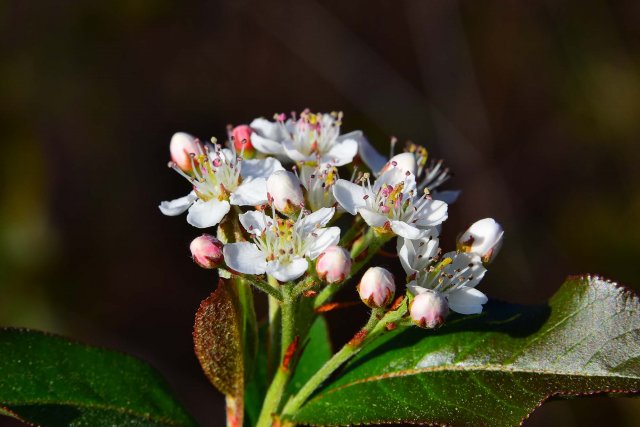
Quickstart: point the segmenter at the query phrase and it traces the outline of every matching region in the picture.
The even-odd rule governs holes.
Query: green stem
[[[267,359],[269,378],[274,371],[274,367],[277,363],[279,356],[280,343],[279,339],[280,321],[280,300],[269,295],[268,300],[268,326]],[[268,282],[271,288],[279,290],[280,286],[278,280],[268,275]]]
[[[363,222],[361,216],[357,216],[354,221],[354,223],[340,239],[339,246],[346,246],[350,244],[354,239],[362,230],[361,226]]]
[[[290,415],[298,410],[315,390],[334,372],[347,361],[356,354],[368,343],[375,339],[385,331],[385,327],[389,322],[386,315],[381,319],[384,309],[374,309],[366,325],[328,361],[315,373],[299,391],[296,395],[289,400],[282,411],[283,416]],[[377,327],[382,323],[384,323],[383,327]]]
[[[268,294],[270,298],[273,298],[279,301],[282,301],[282,294],[278,288],[271,285],[270,282],[268,283],[260,279],[256,276],[239,273],[232,272],[231,274],[246,281],[258,289]]]
[[[280,362],[274,377],[267,391],[257,423],[257,427],[270,427],[272,424],[272,416],[277,413],[280,406],[283,395],[292,373],[291,366],[295,349],[295,301],[292,297],[290,289],[283,287],[283,302],[281,306],[281,322],[282,326]]]

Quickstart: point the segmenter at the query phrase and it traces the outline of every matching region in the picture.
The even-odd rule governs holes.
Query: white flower
[[[465,252],[472,252],[480,256],[483,262],[487,264],[493,260],[499,251],[502,245],[504,232],[500,224],[491,218],[485,218],[474,223],[462,234],[458,240],[458,250]]]
[[[338,173],[337,168],[328,164],[312,167],[304,165],[300,168],[300,179],[306,190],[307,202],[307,206],[311,211],[315,211],[323,207],[332,207],[336,205],[336,201],[333,195],[332,187],[338,178]]]
[[[361,186],[340,178],[334,185],[333,193],[337,201],[345,210],[353,215],[359,213],[369,226],[386,230],[390,229],[399,236],[409,239],[418,239],[425,236],[434,228],[447,219],[447,204],[442,201],[432,200],[428,193],[418,196],[415,182],[415,176],[408,171],[404,172],[400,168],[392,167],[383,173],[372,186],[367,175],[361,178]]]
[[[302,184],[298,176],[288,171],[282,170],[274,172],[267,180],[267,195],[270,203],[280,212],[288,216],[299,212],[304,203],[304,196],[302,190]]]
[[[310,162],[316,164],[330,163],[335,166],[340,166],[350,163],[358,152],[358,145],[363,133],[356,131],[340,135],[342,113],[315,114],[305,110],[300,115],[299,119],[288,119],[282,114],[276,116],[276,122],[271,122],[263,118],[255,119],[249,126],[255,131],[251,136],[251,140],[255,148],[262,153],[278,156],[285,156],[296,162]]]
[[[486,272],[478,255],[471,253],[463,253],[451,252],[444,255],[439,263],[432,262],[431,265],[418,271],[414,280],[407,284],[408,290],[414,295],[432,292],[438,293],[445,297],[451,310],[461,314],[476,314],[482,312],[482,305],[487,302],[487,297],[475,288]]]
[[[338,227],[323,228],[333,216],[335,209],[331,208],[324,208],[308,215],[303,209],[297,221],[268,216],[261,211],[250,211],[239,216],[240,221],[243,226],[253,237],[253,243],[249,242],[232,243],[224,246],[224,253],[225,261],[228,267],[238,272],[248,274],[261,274],[266,273],[283,282],[296,279],[304,274],[308,267],[308,260],[314,260],[325,250],[339,241],[340,231]]]
[[[428,163],[428,151],[423,147],[415,144],[409,143],[406,148],[407,151],[394,155],[388,158],[378,153],[376,149],[365,139],[359,140],[359,154],[364,163],[368,166],[375,176],[382,174],[392,167],[397,167],[404,171],[408,171],[416,176],[417,187],[419,192],[429,189],[432,194],[433,199],[444,201],[449,204],[455,203],[461,191],[454,190],[444,191],[435,191],[439,187],[452,176],[448,168],[444,166],[442,160],[433,160]],[[395,145],[395,139],[392,139],[392,152]]]
[[[440,252],[439,245],[439,240],[437,236],[437,230],[434,229],[425,237],[415,240],[406,239],[399,237],[397,241],[397,251],[401,264],[407,275],[411,280],[415,278],[418,272],[426,269],[436,261]]]
[[[261,160],[243,160],[237,157],[234,150],[223,149],[217,143],[214,147],[206,146],[203,152],[191,156],[192,168],[191,175],[185,172],[173,162],[169,165],[193,184],[193,191],[186,196],[175,200],[162,202],[159,207],[163,214],[170,216],[178,215],[188,210],[187,220],[189,224],[199,228],[211,227],[219,223],[230,210],[230,205],[255,206],[267,203],[266,177],[278,170],[283,170],[279,161],[272,158]]]

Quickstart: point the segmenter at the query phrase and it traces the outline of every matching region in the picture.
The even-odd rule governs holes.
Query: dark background
[[[174,131],[187,131],[206,139],[225,136],[225,125],[249,122],[253,117],[309,107],[316,111],[344,110],[344,130],[363,129],[383,151],[391,135],[426,145],[434,156],[445,158],[457,175],[447,186],[464,191],[445,225],[443,244],[451,249],[456,234],[474,220],[492,215],[506,228],[506,243],[481,288],[490,295],[518,302],[535,302],[550,296],[568,274],[596,272],[635,288],[640,240],[640,147],[640,3],[636,0],[459,1],[445,0],[383,1],[200,2],[194,1],[6,1],[0,2],[0,295],[0,324],[39,328],[125,351],[150,361],[166,376],[187,407],[206,426],[222,425],[223,398],[206,382],[192,353],[191,328],[195,309],[214,287],[214,275],[195,266],[189,258],[188,243],[201,232],[189,226],[183,217],[163,217],[157,209],[158,202],[186,194],[189,185],[167,168],[169,139]],[[547,404],[530,418],[530,426],[639,425],[640,401],[591,399]],[[361,307],[349,314],[354,332],[367,312]],[[0,425],[17,425],[14,421],[0,420]],[[352,288],[344,298],[356,298]]]

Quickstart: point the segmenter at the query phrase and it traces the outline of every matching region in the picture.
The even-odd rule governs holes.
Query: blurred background
[[[597,273],[636,288],[640,234],[640,2],[632,0],[451,1],[333,1],[299,0],[286,2],[126,0],[104,2],[7,0],[0,2],[0,124],[0,324],[38,328],[124,351],[148,360],[164,374],[186,406],[206,426],[222,425],[223,399],[205,380],[192,352],[191,330],[195,308],[214,289],[215,277],[192,263],[187,244],[201,232],[189,226],[183,217],[171,218],[159,214],[158,202],[187,194],[188,184],[167,167],[169,138],[176,131],[187,131],[202,138],[225,137],[225,125],[248,123],[253,117],[308,108],[319,111],[343,110],[345,131],[362,129],[384,153],[392,136],[426,145],[434,157],[444,158],[457,175],[445,186],[463,190],[445,226],[443,243],[452,248],[456,234],[476,219],[493,216],[506,227],[506,243],[483,284],[483,291],[498,298],[525,303],[547,299],[569,274]],[[595,399],[547,403],[528,420],[530,426],[638,425],[640,401]],[[355,332],[367,311],[359,307],[350,313]],[[17,426],[16,422],[0,418],[0,425]],[[343,297],[356,298],[352,288]],[[334,341],[346,340],[349,330]]]

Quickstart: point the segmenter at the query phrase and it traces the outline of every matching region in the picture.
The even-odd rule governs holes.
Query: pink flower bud
[[[335,283],[342,282],[350,273],[352,263],[350,255],[344,248],[337,246],[330,246],[318,257],[316,265],[316,271],[320,279],[328,283]]]
[[[404,152],[396,155],[392,157],[382,169],[380,172],[381,174],[393,167],[396,167],[400,169],[405,172],[409,172],[415,175],[417,171],[417,167],[416,156],[412,153],[408,152]]]
[[[267,180],[267,188],[268,198],[271,204],[280,212],[286,215],[291,215],[299,212],[304,202],[301,182],[296,175],[288,171],[281,170],[273,173]]]
[[[213,236],[207,234],[203,234],[192,241],[190,245],[190,249],[194,262],[204,269],[213,269],[218,267],[222,262],[224,258],[223,253],[223,243]]]
[[[485,218],[474,223],[459,237],[457,246],[459,251],[466,252],[471,252],[480,256],[484,264],[490,263],[498,253],[502,245],[504,232],[500,224],[491,218]]]
[[[242,154],[243,157],[248,158],[252,158],[255,154],[255,150],[251,142],[251,138],[252,130],[249,126],[245,125],[241,125],[234,128],[231,133],[233,140],[234,147],[237,153]]]
[[[371,267],[364,274],[358,286],[358,290],[361,300],[368,306],[372,308],[381,308],[387,306],[393,299],[395,292],[395,285],[393,275],[386,269],[379,267]]]
[[[415,296],[409,307],[411,319],[417,325],[423,328],[432,329],[442,325],[449,312],[449,308],[447,300],[438,292],[430,290],[426,291]]]
[[[203,147],[199,140],[188,134],[183,132],[178,132],[173,135],[170,142],[170,152],[172,161],[183,171],[188,173],[192,171],[193,167],[192,159],[192,155],[198,155],[203,153],[204,151]]]

